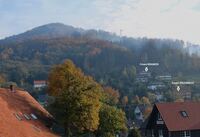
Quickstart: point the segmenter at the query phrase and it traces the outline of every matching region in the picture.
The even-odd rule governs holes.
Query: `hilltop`
[[[28,40],[40,38],[52,38],[71,37],[76,38],[85,37],[95,39],[107,40],[112,41],[119,41],[120,39],[120,37],[113,33],[111,33],[101,30],[93,30],[95,29],[86,30],[81,28],[77,28],[69,25],[67,25],[60,23],[51,23],[49,24],[44,25],[37,27],[36,27],[23,33],[5,38],[6,39],[1,40],[1,42],[9,42],[7,43],[14,42]]]

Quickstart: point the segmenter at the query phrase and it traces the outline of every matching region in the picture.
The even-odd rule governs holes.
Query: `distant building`
[[[34,80],[34,88],[39,89],[43,88],[47,86],[47,81],[43,80]]]
[[[158,80],[167,81],[171,81],[172,80],[172,76],[170,75],[159,75],[161,76],[157,76],[156,79]]]
[[[135,115],[133,122],[134,122],[134,126],[139,127],[137,128],[141,127],[141,126],[145,120],[145,112],[149,107],[149,105],[139,104],[141,105],[137,105],[134,109],[134,117]]]
[[[135,119],[138,120],[144,121],[144,117],[143,112],[144,114],[145,106],[143,105],[139,105],[135,107],[134,111]]]
[[[148,82],[149,78],[151,78],[151,73],[147,72],[139,72],[141,73],[137,74],[136,79],[137,82],[141,82],[145,83]]]
[[[186,85],[176,85],[178,86],[173,86],[172,89],[174,92],[174,96],[175,94],[176,98],[180,98],[186,100],[191,100],[192,98],[192,90],[190,86]],[[179,86],[179,90],[177,89]]]
[[[154,105],[151,115],[149,116],[145,131],[146,137],[200,137],[200,103],[198,102],[177,102],[173,103],[159,103]]]
[[[181,94],[185,101],[186,100],[191,100],[192,96],[192,93],[190,92],[182,92]]]
[[[156,83],[152,83],[147,86],[148,89],[152,90],[156,91],[154,90],[162,89],[166,87],[164,83],[160,82],[154,82]]]

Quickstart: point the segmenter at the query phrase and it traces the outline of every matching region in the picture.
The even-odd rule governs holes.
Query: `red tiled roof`
[[[42,118],[50,119],[51,117],[49,113],[31,96],[28,92],[20,90],[16,90],[15,92],[11,92],[10,90],[0,88],[0,137],[56,137],[58,136],[54,134],[46,127],[44,122]],[[23,114],[27,114],[30,116],[31,112],[39,118],[36,120],[30,119],[32,120],[27,120],[24,116],[22,117]],[[21,121],[17,119],[16,114],[18,114],[22,119]]]
[[[156,106],[162,117],[169,131],[176,131],[189,130],[193,130],[200,129],[200,102],[176,102],[174,103],[160,103],[156,104]],[[185,111],[188,115],[188,117],[183,117],[180,112],[181,111]]]

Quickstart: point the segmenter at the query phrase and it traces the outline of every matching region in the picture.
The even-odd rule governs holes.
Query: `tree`
[[[153,103],[155,102],[157,98],[156,95],[156,94],[149,92],[148,91],[147,95],[149,99],[150,102]]]
[[[127,67],[125,67],[122,72],[123,76],[128,80],[133,82],[135,78],[136,74],[136,70],[135,66],[131,65],[133,66]]]
[[[131,103],[133,104],[137,104],[135,105],[141,104],[141,103],[140,99],[138,95],[137,95],[132,99]]]
[[[115,107],[104,104],[105,105],[102,105],[99,116],[100,116],[100,124],[97,133],[97,137],[115,137],[116,133],[120,132],[121,131],[125,131],[127,130],[126,125],[126,119],[125,114],[122,110]]]
[[[151,104],[148,98],[146,97],[142,97],[141,100],[142,103],[146,105],[151,105]]]
[[[128,104],[128,98],[129,97],[125,96],[122,98],[122,105],[125,106]]]
[[[145,119],[147,119],[149,115],[150,115],[152,111],[152,107],[149,107],[145,108],[145,109],[143,114]]]
[[[93,132],[98,128],[99,122],[99,113],[101,105],[100,98],[101,100],[101,94],[103,90],[99,84],[94,81],[91,77],[85,76],[81,70],[77,68],[70,60],[66,60],[63,64],[55,66],[52,70],[49,75],[49,82],[48,86],[50,95],[55,96],[55,101],[52,105],[51,110],[55,117],[62,123],[65,128],[66,136],[69,137],[73,134],[73,129],[78,133],[89,132]]]
[[[142,137],[138,129],[134,127],[134,128],[130,130],[128,137]]]
[[[0,84],[5,83],[6,82],[5,78],[6,77],[0,74]]]
[[[106,102],[110,104],[111,105],[115,105],[119,102],[119,98],[120,96],[118,91],[113,89],[112,87],[104,87],[104,91],[106,95],[105,95],[107,99],[106,98]]]

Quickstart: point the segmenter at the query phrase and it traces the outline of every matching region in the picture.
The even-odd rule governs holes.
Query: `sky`
[[[119,34],[122,29],[122,35],[134,37],[163,38],[181,39],[187,41],[197,44],[200,44],[200,0],[0,0],[0,38],[4,38],[8,36],[21,33],[25,31],[41,25],[58,22],[77,27],[88,29],[101,29]]]

